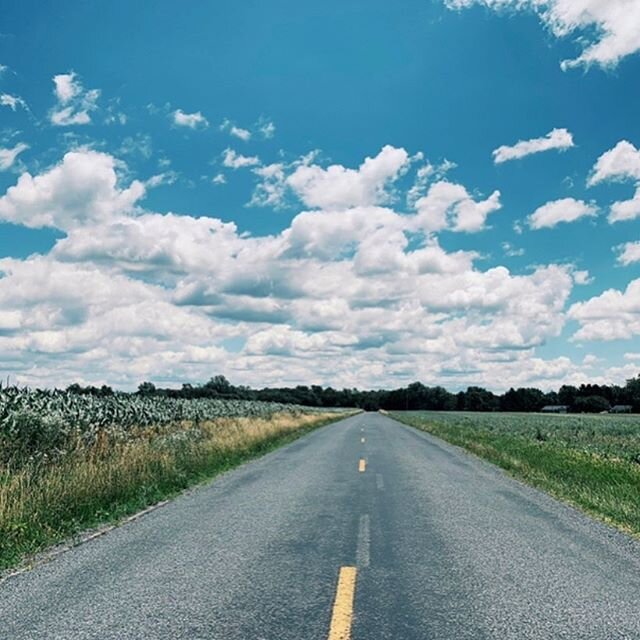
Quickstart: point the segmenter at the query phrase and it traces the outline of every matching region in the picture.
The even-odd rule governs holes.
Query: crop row
[[[92,445],[102,436],[123,441],[135,436],[145,429],[159,429],[184,422],[197,423],[224,418],[246,417],[267,419],[278,413],[298,414],[303,410],[300,406],[254,401],[218,399],[186,399],[119,393],[106,396],[81,395],[61,390],[32,390],[10,387],[0,389],[0,463],[47,454],[63,453],[71,445]]]

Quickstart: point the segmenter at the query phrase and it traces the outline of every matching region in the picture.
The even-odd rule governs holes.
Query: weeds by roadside
[[[147,427],[124,439],[105,433],[89,446],[77,446],[63,454],[55,455],[55,431],[41,433],[35,437],[46,437],[47,455],[32,455],[40,449],[35,445],[30,456],[23,451],[0,464],[0,570],[13,566],[23,558],[90,527],[106,522],[112,522],[175,494],[186,488],[297,437],[315,428],[344,417],[344,413],[287,413],[274,414],[269,418],[221,418],[205,421],[186,421],[158,428]]]
[[[490,414],[419,412],[393,412],[392,417],[461,447],[501,467],[513,476],[548,492],[558,498],[568,502],[594,516],[627,532],[640,536],[640,464],[636,463],[640,437],[640,422],[629,417],[628,422],[616,427],[612,419],[591,417],[583,425],[561,416],[542,416],[522,414],[501,415],[496,418]]]

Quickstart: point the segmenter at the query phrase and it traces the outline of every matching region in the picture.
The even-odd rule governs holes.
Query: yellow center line
[[[344,566],[340,568],[335,600],[334,602],[328,640],[349,640],[351,636],[351,627],[353,615],[353,609],[357,571],[356,567],[350,566]]]
[[[365,443],[365,439],[363,436],[361,439],[361,443],[363,444]]]
[[[365,472],[366,468],[366,463],[365,459],[361,458],[359,461],[359,466],[358,468],[359,472]]]

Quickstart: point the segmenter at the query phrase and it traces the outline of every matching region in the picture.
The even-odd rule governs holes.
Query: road
[[[361,414],[316,431],[283,448],[228,473],[158,509],[0,585],[0,638],[10,640],[62,639],[333,640],[350,637],[357,640],[607,639],[640,638],[640,544],[505,476],[501,471],[436,439],[377,414]]]

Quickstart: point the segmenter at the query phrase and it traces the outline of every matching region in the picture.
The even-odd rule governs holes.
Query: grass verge
[[[606,456],[586,450],[571,447],[564,441],[550,437],[545,440],[539,440],[526,433],[507,433],[503,430],[491,430],[489,419],[485,416],[475,424],[472,414],[466,414],[464,424],[445,418],[439,419],[437,415],[429,414],[394,412],[389,415],[397,420],[464,448],[474,454],[506,470],[509,474],[575,506],[593,516],[630,534],[640,537],[640,464],[617,457]]]
[[[90,449],[76,451],[51,464],[28,464],[13,470],[0,467],[0,572],[17,565],[27,557],[92,527],[117,521],[148,506],[163,500],[252,458],[262,455],[319,427],[343,418],[349,414],[295,414],[275,414],[271,419],[228,418],[196,424],[187,422],[160,431],[142,430],[135,439],[123,443],[102,441]]]

